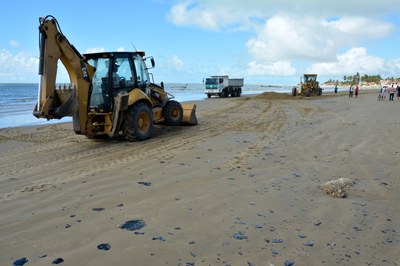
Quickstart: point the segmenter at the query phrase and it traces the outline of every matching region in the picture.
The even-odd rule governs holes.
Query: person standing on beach
[[[358,96],[359,88],[357,83],[356,85],[355,88],[355,93],[356,99]]]
[[[394,96],[395,92],[394,84],[392,84],[389,88],[389,101],[393,101],[394,100]]]
[[[349,89],[349,98],[352,98],[353,96],[354,89],[352,84]]]
[[[383,86],[381,90],[381,100],[385,100],[386,96],[386,86]]]
[[[400,99],[400,86],[398,83],[397,85],[397,97],[399,101]]]
[[[337,93],[338,91],[338,87],[337,82],[335,85],[334,92]]]

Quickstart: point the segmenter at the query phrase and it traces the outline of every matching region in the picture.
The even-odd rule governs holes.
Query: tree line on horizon
[[[362,76],[361,76],[358,71],[355,75],[349,76],[344,76],[342,81],[330,79],[324,83],[326,84],[330,84],[347,85],[352,84],[367,83],[371,83],[380,84],[382,80],[385,80],[391,82],[395,82],[400,83],[400,77],[394,78],[395,77],[391,77],[384,79],[380,76],[382,75],[368,75],[366,74]]]

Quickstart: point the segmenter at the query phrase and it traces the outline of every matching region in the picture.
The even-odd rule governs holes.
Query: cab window
[[[137,55],[136,57],[135,55],[135,60],[134,60],[137,77],[137,81],[140,88],[141,86],[142,85],[146,85],[150,83],[148,74],[144,62],[141,57]]]

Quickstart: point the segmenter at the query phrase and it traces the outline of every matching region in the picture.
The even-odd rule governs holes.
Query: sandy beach
[[[198,126],[178,127],[156,126],[151,139],[141,142],[101,139],[92,140],[74,133],[70,123],[41,126],[0,129],[0,265],[12,265],[17,260],[26,258],[26,265],[50,265],[57,259],[63,259],[61,265],[273,265],[400,265],[400,156],[399,127],[400,101],[377,101],[377,93],[360,91],[359,98],[349,99],[346,94],[304,98],[272,93],[236,98],[213,98],[197,102]],[[345,198],[335,198],[320,189],[320,184],[340,178],[349,178],[354,181]],[[132,221],[135,231],[121,228],[127,221]]]

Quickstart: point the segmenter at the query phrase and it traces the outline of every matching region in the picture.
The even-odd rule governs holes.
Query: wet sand
[[[377,102],[377,92],[368,94],[361,91],[358,99],[350,99],[344,94],[303,99],[271,94],[233,98],[211,98],[197,103],[198,126],[186,127],[156,126],[152,139],[142,142],[131,142],[112,140],[90,140],[83,136],[75,135],[70,123],[0,130],[0,265],[11,265],[18,259],[27,258],[26,265],[51,265],[56,258],[63,258],[61,265],[361,265],[398,265],[400,261],[400,213],[400,164],[399,121],[400,102]],[[335,198],[318,189],[322,183],[344,177],[352,179],[354,184],[345,198]],[[130,221],[130,231],[123,224]]]

